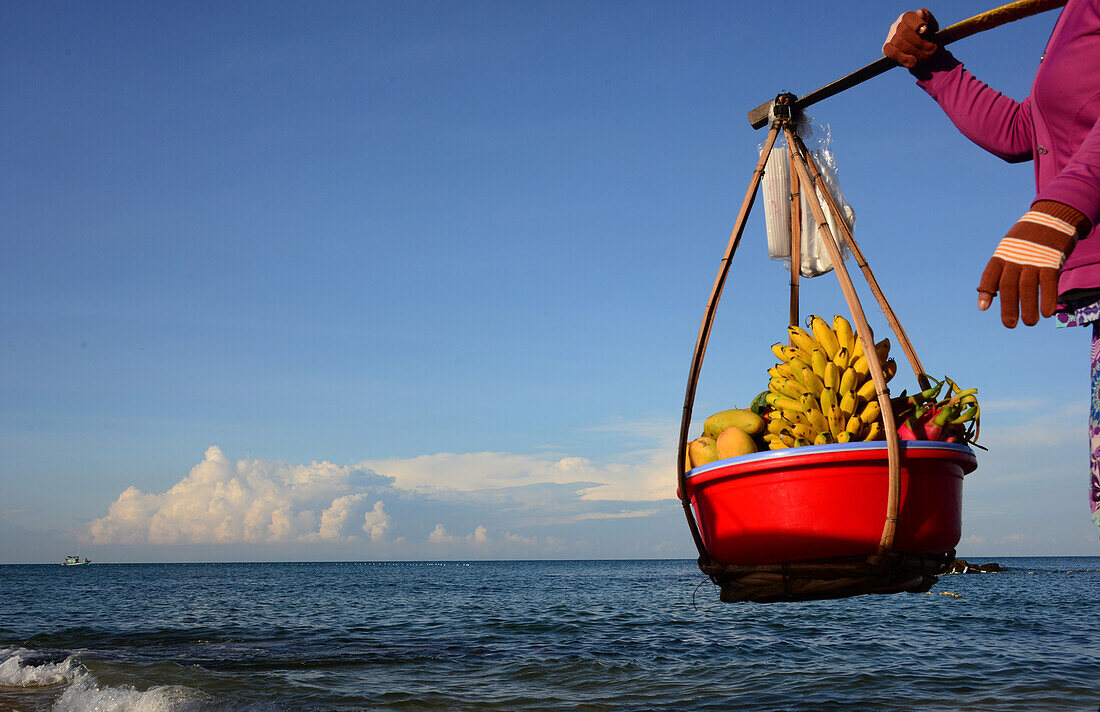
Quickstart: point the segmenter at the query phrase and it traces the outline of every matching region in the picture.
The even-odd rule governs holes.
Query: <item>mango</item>
[[[720,433],[716,441],[716,448],[719,460],[758,452],[755,442],[751,435],[737,427],[729,427]]]
[[[688,451],[692,467],[696,467],[713,462],[719,459],[717,447],[715,439],[707,436],[701,436],[689,444]]]
[[[747,409],[729,409],[712,415],[704,421],[703,435],[717,439],[722,432],[731,427],[736,427],[751,436],[762,433],[765,428],[765,422],[761,416]]]

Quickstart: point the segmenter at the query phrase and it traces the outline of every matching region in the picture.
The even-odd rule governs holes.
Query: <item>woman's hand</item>
[[[930,11],[922,8],[916,11],[909,11],[902,14],[891,27],[882,50],[884,55],[904,67],[911,69],[932,57],[940,46],[931,40],[940,27]]]

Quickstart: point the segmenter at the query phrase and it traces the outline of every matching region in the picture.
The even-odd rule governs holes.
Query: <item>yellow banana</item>
[[[800,424],[795,426],[791,429],[791,433],[797,438],[802,438],[808,440],[813,440],[817,431],[808,425],[803,425]]]
[[[837,435],[836,441],[843,444],[852,442],[855,436],[851,432],[843,431]]]
[[[830,430],[829,424],[823,413],[818,408],[805,413],[812,427],[818,432]]]
[[[825,387],[819,395],[820,408],[823,413],[828,414],[831,407],[837,404],[836,392]]]
[[[803,407],[800,400],[793,399],[779,394],[774,400],[773,407],[777,408],[782,411],[786,411],[790,410],[797,411],[801,411]]]
[[[808,379],[807,387],[811,393],[818,394],[824,389],[824,381],[811,371],[807,373],[807,381]]]
[[[845,430],[846,421],[838,405],[833,405],[826,414],[829,424],[829,431],[834,438]]]
[[[794,399],[800,398],[802,394],[808,392],[808,389],[793,378],[784,378],[782,379],[772,379],[769,383],[769,389],[773,392],[779,393],[781,395]]]
[[[839,370],[835,363],[831,361],[826,364],[825,373],[823,380],[825,387],[839,392],[840,384],[840,379]]]
[[[837,337],[839,347],[846,348],[851,352],[854,350],[856,339],[854,332],[851,325],[846,318],[841,315],[835,315],[833,321],[832,327]]]
[[[774,413],[768,422],[766,427],[767,435],[777,435],[785,430],[789,430],[791,424],[782,418],[777,418]]]
[[[819,378],[824,379],[827,365],[829,361],[825,351],[821,349],[815,349],[811,354],[811,366],[813,371]]]
[[[775,450],[788,449],[790,446],[781,441],[771,441],[767,443],[769,450]]]
[[[816,341],[812,335],[797,325],[790,325],[788,328],[791,346],[801,349],[809,353],[813,351],[816,345]]]
[[[880,422],[876,421],[869,425],[867,432],[863,438],[864,441],[873,441],[881,439],[883,434]]]
[[[810,322],[811,332],[818,342],[828,358],[832,359],[837,351],[840,347],[837,335],[824,319],[815,315],[810,317]]]
[[[810,443],[804,439],[800,438],[796,438],[793,443],[792,447],[803,447],[809,445]]]
[[[808,366],[807,366],[798,359],[791,362],[798,365],[795,369],[796,373],[799,377],[801,382],[811,393],[815,395],[819,394],[824,387],[824,381]]]
[[[790,360],[789,365],[793,375],[803,386],[807,385],[806,373],[808,372],[812,373],[812,370],[807,362],[798,357],[795,357]]]
[[[803,424],[804,425],[812,425],[810,420],[806,412],[796,411],[787,411],[783,413],[786,420],[793,425]]]
[[[851,357],[853,361],[865,354],[864,346],[862,340],[857,336],[855,339],[855,344],[851,351],[852,356]]]
[[[838,394],[842,396],[846,393],[855,391],[858,380],[858,376],[854,369],[850,367],[843,371],[837,388]]]
[[[813,445],[820,445],[829,444],[832,440],[830,433],[826,432],[819,432],[813,440]]]
[[[841,397],[839,404],[840,409],[844,415],[845,419],[846,420],[853,415],[857,407],[857,401],[855,395],[849,391],[848,393]]]
[[[794,356],[794,349],[788,345],[777,343],[770,346],[773,353],[781,362],[786,363]]]
[[[884,376],[886,381],[890,381],[896,374],[898,369],[897,362],[893,359],[888,359],[883,366]]]
[[[880,362],[881,363],[885,363],[886,359],[888,358],[891,345],[889,338],[886,338],[875,344],[875,349]]]
[[[799,400],[800,408],[800,412],[807,413],[811,410],[820,408],[819,407],[818,399],[811,393],[808,392],[803,394]]]
[[[846,349],[843,348],[838,350],[833,359],[839,369],[844,370],[849,366],[851,358],[850,352]]]
[[[881,408],[877,400],[873,400],[867,404],[859,414],[860,419],[865,423],[869,424],[877,421],[881,414]]]
[[[857,396],[866,401],[872,401],[877,395],[877,390],[873,380],[868,380],[862,384],[856,392]]]
[[[862,432],[864,424],[858,415],[850,415],[845,426],[845,431],[857,437]]]
[[[861,381],[869,377],[869,364],[865,355],[861,355],[851,364],[851,368],[856,371],[857,379]]]

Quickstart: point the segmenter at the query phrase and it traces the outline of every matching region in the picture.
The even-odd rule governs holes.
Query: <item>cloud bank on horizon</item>
[[[131,485],[110,505],[107,515],[88,524],[88,533],[93,544],[213,544],[299,542],[332,542],[364,538],[370,541],[383,541],[390,524],[384,502],[376,493],[393,481],[363,468],[337,465],[326,462],[298,465],[258,460],[231,461],[218,446],[209,447],[203,459],[184,478],[162,494],[146,493]]]
[[[620,462],[600,465],[585,458],[488,452],[457,454],[444,453],[343,465],[322,461],[306,465],[257,459],[231,460],[219,446],[211,446],[187,475],[163,492],[147,493],[132,485],[121,492],[102,517],[93,520],[84,528],[88,544],[99,546],[258,545],[358,545],[360,550],[374,555],[441,556],[470,554],[499,555],[561,555],[592,544],[585,531],[604,522],[650,519],[680,508],[653,504],[674,499],[666,453],[659,449],[626,454]],[[572,542],[562,536],[563,526],[580,532]]]

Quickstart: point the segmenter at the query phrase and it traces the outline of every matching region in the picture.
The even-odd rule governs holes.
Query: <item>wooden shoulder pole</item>
[[[946,45],[984,31],[1027,17],[1064,6],[1068,0],[1018,0],[959,22],[941,30],[935,36],[939,44]],[[883,57],[831,83],[797,99],[793,108],[800,110],[879,75],[898,65],[890,58]],[[767,123],[773,101],[768,101],[749,111],[748,116],[751,126],[756,129],[762,128]]]

